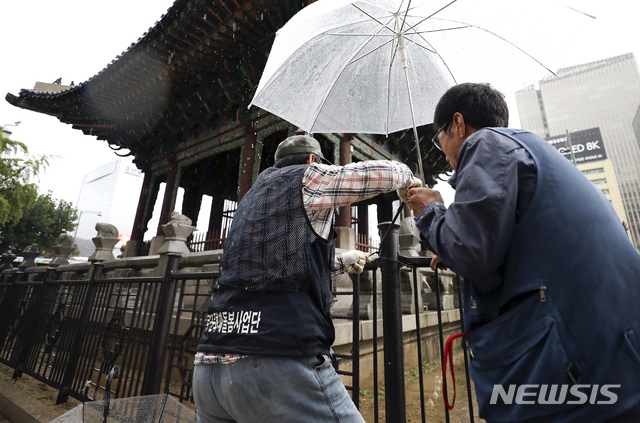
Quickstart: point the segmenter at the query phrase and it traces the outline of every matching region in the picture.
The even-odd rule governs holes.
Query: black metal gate
[[[64,280],[64,273],[50,267],[37,272],[16,272],[11,274],[11,279],[0,284],[0,361],[14,369],[14,379],[24,373],[59,390],[58,402],[64,402],[70,396],[80,400],[102,399],[107,392],[112,398],[130,397],[165,392],[185,401],[192,401],[193,358],[206,318],[206,306],[212,286],[218,276],[217,272],[185,272],[179,270],[180,255],[169,255],[163,276],[110,278],[103,278],[103,264],[92,264],[88,279]],[[382,275],[381,293],[373,289],[374,305],[378,294],[382,296],[382,315],[386,421],[396,423],[406,421],[402,311],[400,305],[399,271],[401,267],[410,268],[413,274],[418,363],[422,363],[420,332],[418,270],[429,266],[430,258],[398,256],[398,225],[381,224],[381,231],[390,230],[381,247],[380,258],[367,265],[366,270],[374,270],[374,287],[378,267]],[[356,406],[360,404],[360,322],[359,309],[360,277],[352,276],[353,290],[336,292],[340,295],[353,295],[353,348],[350,354],[338,355],[338,360],[351,360],[353,371],[338,371],[352,380],[348,387]],[[469,381],[466,347],[463,343],[470,413],[469,421],[473,422],[473,404]],[[444,357],[444,337],[441,310],[437,308],[441,363]],[[378,344],[374,342],[373,384],[378,387]],[[423,386],[423,371],[420,372],[422,422],[426,419]],[[377,307],[373,307],[373,333],[378,334]],[[377,393],[374,389],[375,421],[378,421]],[[440,303],[440,284],[436,283],[436,302]],[[458,280],[458,303],[463,304]],[[113,367],[118,367],[118,377],[113,380]]]

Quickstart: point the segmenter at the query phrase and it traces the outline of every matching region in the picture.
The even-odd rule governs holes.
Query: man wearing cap
[[[318,141],[308,135],[294,135],[281,142],[276,150],[274,166],[263,171],[239,204],[224,248],[219,278],[208,305],[208,314],[195,362],[193,389],[200,423],[227,422],[364,422],[330,362],[329,355],[335,335],[329,307],[333,299],[330,289],[332,273],[361,272],[369,257],[361,251],[352,251],[336,256],[333,229],[334,209],[384,193],[421,185],[406,165],[391,161],[369,161],[339,166],[322,164],[323,155]]]

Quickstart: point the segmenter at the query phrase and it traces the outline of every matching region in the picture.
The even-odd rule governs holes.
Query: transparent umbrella
[[[168,423],[197,423],[196,413],[173,397],[167,394],[159,394],[136,397],[115,399],[110,401],[92,401],[79,405],[52,421],[54,423],[112,422],[135,423],[147,422]],[[109,409],[105,418],[105,409]]]
[[[553,73],[531,54],[509,38],[516,37],[542,55],[546,48],[539,46],[545,32],[541,27],[551,25],[555,42],[545,47],[557,49],[563,26],[555,27],[553,22],[570,25],[567,20],[581,15],[557,4],[516,0],[502,1],[456,0],[319,0],[303,9],[278,31],[262,76],[251,104],[270,112],[311,133],[353,133],[386,134],[413,128],[419,156],[420,152],[416,127],[431,123],[436,103],[447,89],[457,83],[472,80],[492,83],[499,88],[509,81],[520,88],[523,81],[534,82]],[[535,33],[527,32],[528,28],[538,28]],[[422,161],[418,160],[422,177]]]
[[[111,400],[111,383],[119,377],[119,367],[114,366],[106,378],[104,401],[98,401],[84,402],[51,422],[58,423],[81,423],[90,422],[113,423],[117,422],[128,423],[197,423],[197,414],[187,406],[168,394],[162,394],[123,398]],[[84,397],[86,396],[92,381],[86,381]]]

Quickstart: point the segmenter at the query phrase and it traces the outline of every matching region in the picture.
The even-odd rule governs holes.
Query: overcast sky
[[[153,26],[172,4],[173,0],[121,0],[99,1],[61,0],[54,2],[47,0],[3,1],[0,6],[0,41],[2,60],[0,75],[0,125],[11,124],[21,120],[20,126],[5,126],[13,133],[12,138],[26,143],[34,155],[57,155],[40,179],[41,192],[53,191],[54,197],[77,203],[83,175],[105,164],[118,159],[104,141],[85,135],[52,117],[13,107],[3,99],[7,93],[18,94],[21,88],[33,88],[36,81],[52,82],[61,77],[64,85],[82,83],[97,73]],[[558,43],[554,63],[568,66],[605,58],[634,51],[637,60],[640,52],[640,31],[638,27],[640,4],[637,0],[567,0],[561,2],[596,18],[577,13],[586,26],[574,29],[577,39],[572,40],[571,47]],[[505,92],[509,100],[512,114],[511,127],[519,126],[512,93]],[[549,26],[547,22],[540,22],[539,34],[531,34],[533,38],[559,30]],[[539,1],[509,0],[515,2],[540,4]],[[483,4],[481,0],[472,0],[477,4]]]

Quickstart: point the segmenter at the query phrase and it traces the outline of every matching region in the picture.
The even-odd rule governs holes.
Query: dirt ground
[[[13,389],[18,389],[27,394],[38,403],[46,408],[47,414],[53,418],[63,414],[80,403],[71,397],[66,403],[55,405],[57,394],[56,390],[28,376],[23,376],[16,380],[11,380],[14,370],[0,363],[0,373],[1,385],[10,384]],[[442,396],[442,371],[439,365],[431,363],[423,366],[424,375],[425,423],[446,423],[445,408]],[[458,356],[453,358],[456,380],[456,397],[454,410],[449,411],[449,422],[454,423],[465,423],[470,422],[469,410],[464,371],[464,362],[462,356]],[[417,368],[406,373],[405,379],[406,399],[406,415],[408,423],[417,423],[422,422],[420,410],[420,387]],[[367,423],[385,422],[385,402],[384,389],[380,389],[378,398],[379,402],[379,408],[378,421],[374,420],[373,393],[365,390],[361,391],[360,402],[360,410]],[[478,417],[474,394],[474,422],[482,423],[485,421]],[[449,385],[449,398],[453,393],[449,373],[447,381]]]
[[[48,421],[57,417],[70,410],[81,402],[71,398],[66,402],[61,404],[55,404],[58,395],[58,391],[39,381],[31,377],[24,375],[14,381],[11,378],[15,370],[3,364],[0,364],[0,388],[5,397],[10,398],[15,402],[20,402],[19,406],[31,414],[37,416],[38,420],[43,421]]]
[[[425,423],[446,423],[445,405],[442,397],[442,370],[440,366],[432,364],[423,365],[424,379]],[[454,366],[456,382],[456,397],[453,410],[449,411],[449,422],[454,423],[466,423],[471,421],[464,369],[464,362],[462,356],[454,357]],[[418,423],[423,421],[420,410],[421,406],[420,386],[417,367],[405,375],[406,414],[407,422]],[[378,422],[374,417],[374,402],[373,393],[366,391],[361,391],[360,404],[360,411],[367,423],[385,422],[385,403],[384,390],[380,390],[378,398],[379,406]],[[475,396],[473,392],[473,400],[474,422],[481,423],[485,421],[479,418]],[[450,381],[452,377],[448,369],[447,383],[450,402],[453,394],[453,388]]]

